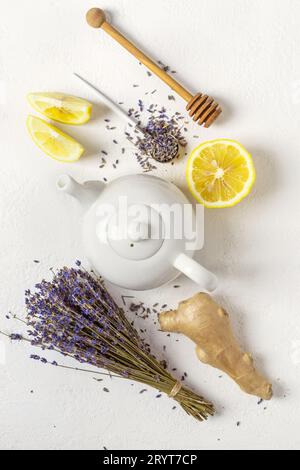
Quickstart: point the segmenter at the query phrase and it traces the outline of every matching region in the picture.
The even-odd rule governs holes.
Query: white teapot
[[[133,290],[144,290],[153,289],[175,279],[181,272],[197,283],[203,290],[212,291],[217,287],[217,277],[192,259],[194,251],[203,247],[203,216],[197,217],[193,208],[183,193],[173,184],[157,177],[142,174],[120,177],[107,185],[93,181],[81,185],[68,175],[61,176],[57,183],[58,189],[67,193],[78,199],[85,211],[83,222],[83,241],[86,254],[94,270],[110,282],[121,287]]]

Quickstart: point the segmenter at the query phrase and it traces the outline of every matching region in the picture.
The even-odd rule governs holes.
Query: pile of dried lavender
[[[32,345],[43,349],[54,350],[64,355],[75,359],[82,364],[87,364],[103,369],[119,377],[136,381],[153,387],[167,394],[179,403],[186,413],[201,421],[206,419],[214,413],[213,405],[179,383],[150,352],[149,347],[139,335],[133,325],[127,319],[122,309],[118,307],[104,286],[101,279],[81,268],[79,260],[76,268],[64,268],[53,274],[53,278],[51,282],[44,280],[36,286],[36,292],[26,291],[26,298],[28,337],[18,334],[8,335],[13,340],[23,340],[30,341]],[[32,358],[47,363],[47,359],[32,354]],[[56,362],[52,364],[58,366]]]
[[[146,110],[143,101],[139,99],[138,105],[140,110],[130,109],[128,114],[138,120],[138,124],[142,126],[142,114],[144,111],[150,115],[147,120],[147,124],[143,128],[143,135],[136,132],[132,133],[128,132],[125,133],[128,139],[132,141],[138,148],[136,155],[138,161],[145,171],[150,171],[157,168],[149,161],[151,158],[161,163],[165,163],[174,160],[178,155],[180,147],[185,147],[187,143],[182,133],[184,126],[182,122],[184,118],[178,111],[169,117],[165,108],[158,109],[157,105],[151,104]]]

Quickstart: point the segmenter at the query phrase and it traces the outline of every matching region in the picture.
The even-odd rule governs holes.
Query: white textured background
[[[230,311],[240,338],[245,347],[253,351],[260,366],[274,382],[275,398],[270,403],[257,405],[257,399],[245,395],[228,379],[197,361],[191,342],[166,338],[149,320],[153,350],[161,351],[163,343],[168,346],[164,355],[179,372],[188,371],[188,383],[216,403],[219,412],[215,418],[201,425],[177,410],[167,398],[156,399],[154,390],[139,396],[140,386],[120,381],[107,382],[110,393],[102,393],[103,385],[95,382],[90,375],[60,370],[29,361],[30,348],[0,339],[0,449],[102,449],[104,445],[109,449],[231,449],[299,449],[300,300],[299,215],[300,147],[299,138],[300,116],[300,2],[296,0],[104,0],[100,6],[108,8],[115,23],[146,50],[178,71],[177,77],[193,91],[204,90],[218,98],[224,106],[224,116],[209,130],[193,129],[200,137],[189,141],[191,147],[200,141],[221,137],[239,139],[253,154],[257,170],[257,184],[251,196],[237,207],[227,210],[206,212],[206,245],[199,257],[221,278],[217,297]],[[95,2],[80,0],[16,0],[12,2],[1,0],[0,45],[0,217],[0,265],[1,307],[0,328],[8,332],[17,326],[4,320],[7,310],[23,316],[23,291],[48,274],[48,267],[72,263],[75,258],[84,258],[79,237],[80,216],[77,204],[55,191],[55,179],[66,170],[81,180],[115,176],[140,170],[130,155],[123,158],[118,170],[112,170],[111,164],[119,155],[103,125],[103,117],[109,115],[93,95],[72,77],[72,70],[84,74],[117,100],[132,106],[145,91],[158,90],[151,101],[167,105],[168,90],[102,33],[88,29],[84,19],[85,11]],[[28,138],[25,126],[26,115],[31,111],[25,100],[28,91],[67,91],[91,99],[95,104],[94,120],[87,126],[67,130],[88,148],[87,155],[80,163],[66,167],[44,157]],[[159,302],[175,306],[178,301],[196,292],[197,287],[185,279],[180,279],[181,289],[170,287],[138,296],[149,305]],[[164,167],[159,173],[185,187],[183,162],[173,167]],[[102,147],[112,151],[107,169],[99,170],[99,151]],[[185,104],[178,98],[176,107],[182,111]],[[113,288],[115,296],[125,293]]]

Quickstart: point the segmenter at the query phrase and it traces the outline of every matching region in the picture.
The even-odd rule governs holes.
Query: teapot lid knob
[[[145,260],[156,254],[161,247],[164,241],[164,224],[160,214],[149,206],[141,205],[138,212],[140,216],[134,217],[119,217],[121,214],[116,214],[109,220],[107,230],[107,239],[110,246],[120,257],[135,260]]]
[[[128,231],[128,236],[131,241],[135,242],[139,242],[147,240],[150,238],[150,227],[148,223],[138,221],[136,222],[132,222],[129,224]]]

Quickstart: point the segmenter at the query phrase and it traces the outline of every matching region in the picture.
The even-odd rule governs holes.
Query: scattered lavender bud
[[[32,355],[34,354],[30,355],[30,358],[34,360],[40,361],[41,357],[40,359],[40,356],[36,355]]]
[[[140,101],[139,99],[138,104],[139,108],[142,113],[144,109],[144,105],[141,99]]]
[[[21,341],[23,340],[23,336],[20,334],[11,334],[10,337],[11,340],[14,341]]]

